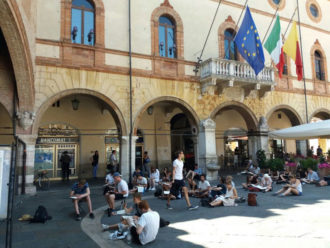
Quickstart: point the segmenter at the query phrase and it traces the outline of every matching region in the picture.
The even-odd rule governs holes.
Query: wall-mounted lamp
[[[153,114],[153,106],[149,106],[151,107],[148,107],[147,112],[150,116],[151,115]]]
[[[74,111],[78,110],[80,102],[77,98],[76,100],[76,96],[73,101],[72,99],[72,107]]]

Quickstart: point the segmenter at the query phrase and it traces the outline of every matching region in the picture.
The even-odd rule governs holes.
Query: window
[[[273,3],[277,5],[280,4],[281,0],[273,0]]]
[[[318,80],[322,80],[323,81],[325,80],[325,76],[323,68],[322,58],[321,54],[317,51],[315,51],[314,55],[315,71],[315,75]]]
[[[313,4],[311,4],[310,7],[310,11],[313,17],[317,18],[319,15],[318,8]]]
[[[71,23],[71,40],[73,43],[89,45],[94,45],[95,41],[94,24],[94,7],[92,3],[86,0],[72,0]]]
[[[177,52],[176,46],[175,27],[176,29],[174,22],[169,18],[165,16],[161,16],[159,19],[159,31],[158,29],[159,37],[159,55],[163,57],[174,58],[178,57],[177,56],[176,52]]]
[[[225,59],[232,60],[237,60],[237,49],[236,45],[234,41],[235,33],[235,31],[231,29],[226,29],[224,33],[224,46],[225,52],[224,50]]]
[[[288,75],[288,67],[287,60],[287,56],[284,52],[284,58],[283,73],[281,74],[285,75]]]

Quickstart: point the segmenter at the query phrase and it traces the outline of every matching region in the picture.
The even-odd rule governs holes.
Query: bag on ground
[[[251,193],[249,193],[248,196],[248,206],[257,206],[257,199],[256,201],[257,194]]]
[[[37,207],[37,209],[32,220],[31,219],[31,223],[44,223],[48,220],[52,219],[52,217],[48,215],[48,213],[45,207],[41,205]]]

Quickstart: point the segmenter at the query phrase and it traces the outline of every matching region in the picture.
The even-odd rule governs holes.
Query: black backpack
[[[31,223],[44,223],[48,220],[52,219],[52,217],[48,215],[48,213],[45,207],[41,205],[37,207],[37,209],[32,220],[31,219]]]

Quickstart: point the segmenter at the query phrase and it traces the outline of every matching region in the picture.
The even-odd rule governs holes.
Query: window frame
[[[72,40],[72,33],[71,36],[71,42],[75,44],[85,45],[90,46],[95,46],[96,36],[95,30],[96,16],[96,9],[95,5],[92,1],[86,0],[84,0],[91,4],[94,8],[94,9],[78,6],[73,5],[73,1],[72,0],[71,11],[71,33],[72,31],[72,9],[76,9],[81,10],[81,41],[80,43],[74,42]],[[93,36],[93,40],[92,44],[85,44],[84,39],[84,30],[85,14],[86,10],[88,12],[92,12],[93,14],[93,32],[94,32]]]
[[[314,62],[315,78],[320,81],[325,81],[325,75],[323,59],[322,53],[317,50],[315,50],[314,53]]]
[[[168,28],[171,28],[173,31],[173,41],[174,47],[176,47],[175,52],[173,49],[173,57],[175,60],[177,57],[177,48],[176,29],[176,24],[174,19],[166,15],[163,15],[159,17],[159,18],[158,24],[159,22],[158,31],[158,47],[160,47],[160,41],[159,36],[160,38],[160,30],[159,28],[160,26],[164,27],[165,31],[165,41],[164,48],[166,52],[165,51],[165,56],[162,56],[160,53],[160,48],[159,49],[159,56],[162,57],[168,58],[172,58],[172,57],[169,57],[168,52],[169,52],[168,41]],[[161,23],[160,20],[162,17],[166,18],[174,25],[170,25],[166,23]]]
[[[234,41],[235,35],[236,35],[236,31],[231,28],[226,28],[224,31],[223,36],[224,34],[224,59],[232,60],[237,61],[239,61],[238,50],[237,51],[237,46]],[[233,43],[234,45],[234,59],[231,58],[231,52],[232,54],[231,48],[231,44]],[[227,52],[226,45],[226,41],[228,42],[229,58],[226,58]],[[231,39],[226,35],[227,30],[228,31],[232,34]]]

